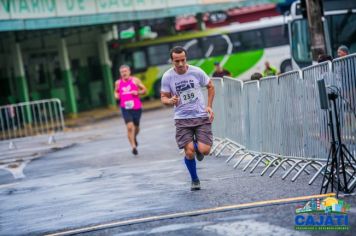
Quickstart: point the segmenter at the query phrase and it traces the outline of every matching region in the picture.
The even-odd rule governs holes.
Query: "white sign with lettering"
[[[202,4],[200,0],[121,0],[9,0],[0,0],[0,20],[9,19],[18,19],[41,18],[60,17],[82,15],[106,13],[119,12],[130,12],[161,9],[171,8],[185,6],[197,5]]]

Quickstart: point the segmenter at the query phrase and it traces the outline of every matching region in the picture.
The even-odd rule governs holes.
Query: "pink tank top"
[[[119,88],[118,86],[118,91],[120,98],[120,107],[127,109],[130,109],[137,110],[142,108],[142,104],[140,100],[139,95],[133,95],[132,96],[131,91],[139,91],[138,87],[134,82],[132,77],[128,77],[130,78],[126,81],[122,79],[120,79]]]

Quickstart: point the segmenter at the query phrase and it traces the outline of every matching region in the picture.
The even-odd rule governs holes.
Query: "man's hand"
[[[176,95],[174,96],[172,96],[169,100],[171,105],[178,105],[179,101],[179,97]]]
[[[212,108],[210,107],[206,107],[206,111],[208,114],[210,122],[213,122],[214,118],[214,113]]]

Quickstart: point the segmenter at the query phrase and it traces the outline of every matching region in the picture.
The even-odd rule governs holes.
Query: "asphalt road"
[[[46,137],[37,137],[16,143],[17,150],[8,150],[8,143],[0,143],[0,235],[41,235],[91,227],[91,230],[81,233],[85,235],[273,235],[355,235],[356,223],[356,196],[349,196],[344,198],[346,202],[351,204],[349,215],[351,230],[345,232],[299,231],[294,230],[295,207],[300,204],[295,202],[276,205],[253,206],[241,209],[213,212],[217,207],[319,194],[321,179],[317,179],[311,187],[307,183],[311,177],[303,174],[293,183],[289,179],[281,180],[282,172],[278,172],[271,178],[259,175],[262,166],[252,173],[232,168],[233,162],[225,164],[226,157],[207,156],[202,162],[198,162],[198,174],[201,180],[202,191],[190,192],[190,180],[183,160],[183,156],[177,148],[174,139],[174,125],[170,108],[143,113],[141,131],[138,138],[139,146],[139,156],[133,156],[128,145],[124,123],[121,119],[111,119],[70,131],[56,137],[57,143],[50,145],[46,144]],[[188,212],[210,208],[211,213],[189,216],[170,217],[170,219],[159,219],[168,214]],[[137,223],[141,218],[157,216],[145,223]],[[124,220],[131,220],[136,224],[125,224]],[[110,227],[118,224],[122,226]]]

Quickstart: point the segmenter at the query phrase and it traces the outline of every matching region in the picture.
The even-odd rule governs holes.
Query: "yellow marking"
[[[263,206],[267,205],[287,203],[296,202],[317,198],[330,197],[334,197],[337,195],[334,193],[330,193],[326,194],[314,195],[289,198],[261,201],[242,204],[224,206],[191,211],[176,213],[154,216],[132,219],[114,222],[108,223],[92,226],[75,229],[46,235],[49,236],[58,236],[75,234],[93,231],[103,229],[121,226],[160,220],[167,219],[183,217],[199,215],[204,214],[241,209],[245,208]]]

